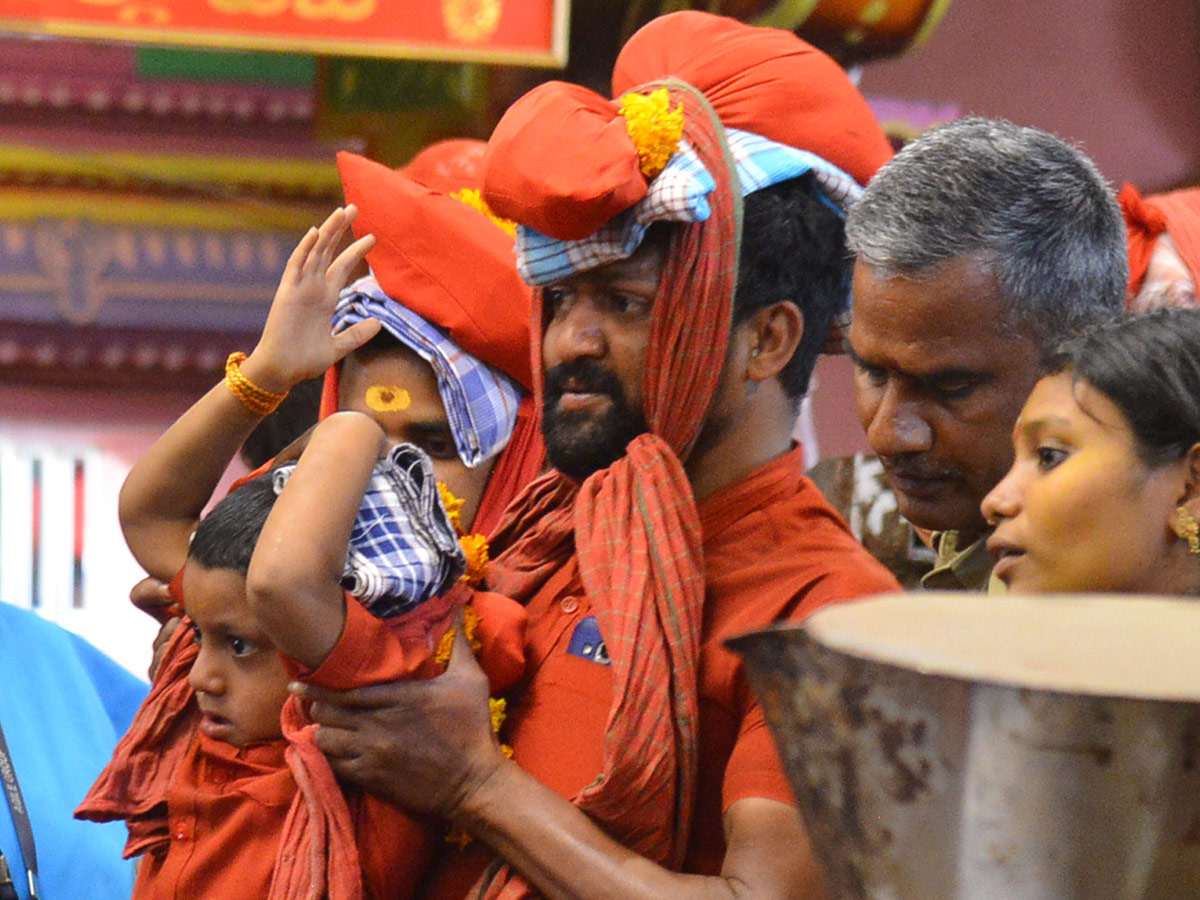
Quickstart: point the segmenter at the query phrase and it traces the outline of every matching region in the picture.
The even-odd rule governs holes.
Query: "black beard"
[[[592,360],[583,359],[561,364],[546,371],[542,427],[550,462],[558,470],[572,479],[583,480],[593,473],[607,467],[625,455],[626,448],[631,441],[648,430],[642,411],[632,411],[617,376]],[[603,394],[611,400],[610,406],[601,413],[578,410],[562,411],[557,406],[570,381],[572,391]]]

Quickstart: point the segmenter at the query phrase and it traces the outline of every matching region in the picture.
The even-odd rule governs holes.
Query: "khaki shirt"
[[[987,533],[965,548],[958,548],[959,533],[955,531],[935,532],[932,539],[936,555],[934,568],[921,579],[921,588],[928,590],[964,590],[985,592],[989,594],[1003,594],[1007,591],[1004,583],[992,575],[993,560],[986,548]]]

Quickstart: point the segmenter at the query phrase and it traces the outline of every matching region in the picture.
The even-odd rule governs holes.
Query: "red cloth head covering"
[[[463,349],[520,382],[527,389],[532,388],[529,321],[532,294],[516,272],[512,236],[481,211],[450,195],[461,190],[478,191],[478,165],[482,144],[471,141],[446,141],[426,149],[410,165],[418,169],[412,178],[407,168],[398,172],[354,154],[338,153],[338,163],[347,202],[358,205],[359,213],[353,226],[356,236],[375,234],[377,242],[367,258],[382,289],[392,298],[447,332]],[[541,472],[544,456],[538,408],[530,395],[522,400],[512,438],[498,458],[473,523],[474,530],[486,534],[493,528],[510,500]],[[319,416],[325,417],[338,409],[338,367],[326,373]]]
[[[789,31],[750,27],[733,19],[696,12],[683,12],[654,19],[630,38],[617,59],[611,83],[614,98],[644,83],[668,77],[678,78],[698,88],[715,109],[724,126],[740,129],[817,154],[847,172],[863,186],[892,155],[891,146],[864,98],[836,62]]]
[[[716,181],[709,220],[676,228],[653,312],[645,367],[645,410],[650,431],[631,442],[624,457],[577,486],[556,471],[539,478],[512,506],[492,540],[499,554],[489,571],[490,588],[522,600],[532,595],[552,573],[577,556],[580,579],[594,602],[612,662],[614,703],[607,722],[603,777],[573,800],[622,844],[671,868],[681,864],[689,840],[697,761],[697,669],[704,590],[704,565],[698,512],[683,465],[699,433],[721,372],[731,324],[740,235],[740,186],[725,144],[722,121],[727,103],[737,110],[738,126],[780,139],[768,120],[779,113],[776,92],[845,98],[846,109],[822,100],[828,122],[815,110],[787,133],[803,149],[823,148],[833,162],[865,181],[891,154],[883,133],[842,71],[793,35],[697,13],[681,13],[657,19],[633,37],[622,54],[614,81],[624,91],[630,70],[650,88],[667,87],[672,108],[683,107],[685,139]],[[636,152],[613,103],[554,82],[520,99],[496,127],[485,158],[484,196],[497,212],[532,227],[582,231],[626,208],[646,189],[641,170],[615,178]],[[507,869],[488,884],[487,897],[527,897],[529,888]],[[535,293],[533,343],[540,360],[541,291]],[[692,85],[672,78],[686,70],[705,83]],[[573,102],[580,114],[564,115]],[[693,72],[689,60],[705,62]]]
[[[1145,276],[1157,238],[1166,228],[1166,220],[1160,209],[1146,202],[1132,184],[1126,183],[1118,194],[1118,200],[1126,226],[1130,275],[1127,293],[1127,302],[1135,296]]]
[[[452,193],[464,187],[478,188],[482,183],[482,160],[486,145],[484,141],[463,138],[443,140],[430,145],[419,152],[400,170],[409,177],[427,187],[445,193]]]
[[[1166,229],[1180,257],[1189,270],[1196,285],[1200,288],[1200,186],[1153,196],[1146,199],[1163,212],[1166,222]]]
[[[373,234],[377,243],[366,257],[378,282],[386,294],[445,331],[468,353],[506,373],[527,388],[532,387],[528,328],[531,292],[516,273],[512,236],[478,210],[451,195],[425,187],[406,175],[357,155],[341,152],[337,158],[346,200],[359,208],[353,227],[356,237]]]
[[[618,57],[612,80],[614,98],[644,84],[673,77],[698,88],[724,124],[817,154],[852,175],[862,186],[892,154],[891,147],[865,100],[834,61],[790,32],[748,26],[728,18],[697,12],[681,12],[653,20],[632,37]],[[580,240],[644,197],[647,185],[617,105],[582,87],[550,81],[516,102],[499,122],[484,157],[485,197],[497,213],[559,240]]]
[[[1141,289],[1158,236],[1166,231],[1181,259],[1190,272],[1195,285],[1200,288],[1200,187],[1192,188],[1143,198],[1132,184],[1126,183],[1117,197],[1126,223],[1130,271],[1127,300],[1131,301]]]

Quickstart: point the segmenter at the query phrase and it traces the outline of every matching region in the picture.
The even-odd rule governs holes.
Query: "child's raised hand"
[[[284,393],[300,381],[317,376],[375,335],[381,326],[376,320],[363,321],[334,336],[329,332],[338,296],[353,271],[374,245],[375,239],[370,235],[360,238],[334,257],[343,235],[358,213],[353,205],[334,211],[319,228],[311,228],[300,241],[288,261],[257,347],[242,366],[242,371],[256,384],[270,391]]]

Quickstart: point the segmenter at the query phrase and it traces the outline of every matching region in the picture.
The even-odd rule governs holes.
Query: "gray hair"
[[[885,275],[931,276],[933,268],[960,257],[974,257],[991,271],[1008,314],[1005,325],[1031,338],[1045,351],[1092,323],[1118,316],[1123,311],[1128,273],[1125,228],[1111,189],[1090,158],[1059,138],[1043,131],[999,120],[964,118],[930,130],[908,145],[880,169],[846,219],[846,236],[850,252]]]

